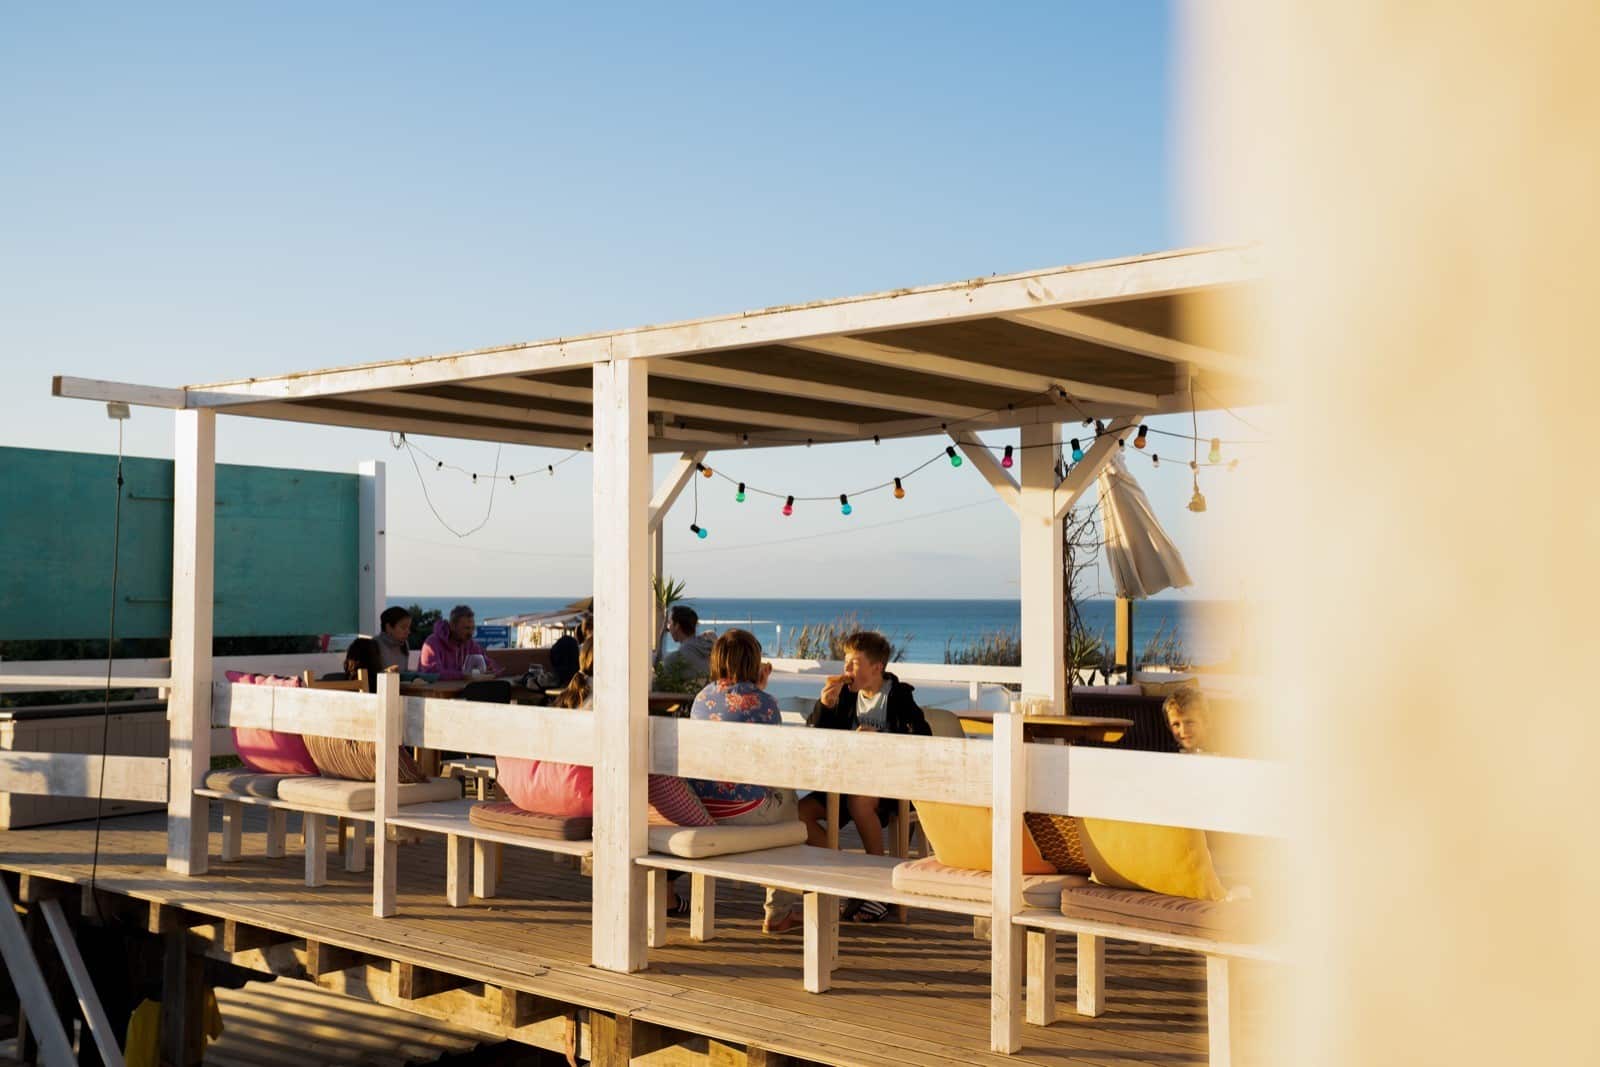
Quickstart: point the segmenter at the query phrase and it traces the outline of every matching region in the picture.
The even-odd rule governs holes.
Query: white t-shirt
[[[887,698],[892,683],[886,680],[881,688],[870,697],[860,691],[856,695],[856,717],[858,726],[869,726],[880,732],[888,733]]]

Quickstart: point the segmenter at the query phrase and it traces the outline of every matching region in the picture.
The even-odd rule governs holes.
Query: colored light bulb
[[[840,494],[841,514],[848,516],[852,513],[853,509],[851,504],[849,503],[847,494]]]
[[[708,534],[708,529],[692,523],[690,526],[691,531],[695,533],[698,538],[703,540],[707,538]]]
[[[444,465],[442,461],[436,461],[436,470],[442,470]]]
[[[1146,425],[1141,424],[1136,435],[1134,444],[1136,448],[1142,449],[1146,448],[1148,428]]]
[[[962,458],[956,452],[953,446],[947,446],[945,450],[950,461],[951,466],[958,469],[962,464]]]
[[[699,469],[703,476],[708,479],[712,477],[714,472],[711,468],[701,465]]]
[[[1208,460],[1211,464],[1216,464],[1220,463],[1222,458],[1221,447],[1221,442],[1219,438],[1212,438],[1210,444],[1210,450]]]
[[[740,482],[738,485],[736,496],[736,502],[743,503],[746,499],[746,490],[745,483]]]
[[[1002,468],[1011,468],[1013,465],[1013,446],[1008,444],[1004,448],[1001,464]]]
[[[1152,454],[1152,462],[1154,467],[1159,467],[1159,454]]]
[[[1191,499],[1187,507],[1191,512],[1202,513],[1206,511],[1206,500],[1196,485]]]
[[[894,478],[894,495],[896,499],[903,499],[906,494],[899,477]]]
[[[554,476],[554,469],[553,465],[547,465],[547,470],[550,476]]]
[[[1117,443],[1118,443],[1119,450],[1126,451],[1126,438],[1119,438]]]
[[[791,516],[793,513],[794,497],[791,495],[786,498],[786,501],[782,509],[783,516]]]
[[[1084,456],[1079,439],[1073,438],[1070,442],[1072,462],[1081,462]]]

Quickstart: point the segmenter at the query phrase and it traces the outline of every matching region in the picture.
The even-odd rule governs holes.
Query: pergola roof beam
[[[849,359],[1028,393],[1043,394],[1054,388],[1064,389],[1078,399],[1152,411],[1159,399],[1153,394],[1045,375],[884,344],[853,337],[833,337],[792,343],[788,346]]]
[[[266,403],[242,405],[223,412],[230,415],[291,421],[311,424],[386,431],[583,451],[589,448],[591,438],[587,435],[565,434],[478,422],[461,422],[431,419],[417,413],[395,410],[392,415],[385,412],[368,412],[325,406],[336,401],[326,401],[315,405],[304,403]]]
[[[981,414],[983,409],[954,403],[905,395],[898,395],[800,378],[794,378],[722,366],[690,362],[679,359],[662,359],[651,364],[651,376],[786,396],[950,419],[963,419]]]
[[[106,402],[120,402],[132,405],[177,409],[185,408],[185,390],[131,384],[57,375],[52,378],[52,396]]]
[[[592,403],[592,391],[583,387],[544,382],[518,377],[474,381],[469,387],[479,390],[584,404]],[[768,427],[808,431],[812,433],[855,437],[861,434],[861,425],[853,422],[765,410],[760,405],[760,396],[753,396],[745,412],[759,416],[759,422]],[[647,399],[648,410],[691,418],[727,421],[731,414],[723,405],[656,396]],[[655,364],[651,368],[652,377],[657,376]]]
[[[1129,327],[1071,309],[1046,309],[1001,315],[1005,320],[1058,335],[1093,343],[1148,357],[1237,377],[1251,378],[1259,375],[1259,368],[1243,357]]]

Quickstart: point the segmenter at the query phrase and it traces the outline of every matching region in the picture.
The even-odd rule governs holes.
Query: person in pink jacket
[[[447,620],[442,618],[436,622],[431,636],[424,642],[420,655],[419,670],[424,673],[434,674],[443,679],[460,679],[465,677],[465,668],[468,658],[475,655],[483,658],[486,670],[491,674],[499,675],[500,669],[473,638],[475,631],[475,613],[469,605],[462,604],[452,608]]]

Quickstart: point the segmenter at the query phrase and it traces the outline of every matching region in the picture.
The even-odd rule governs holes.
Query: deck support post
[[[594,697],[597,736],[605,739],[596,751],[592,960],[597,967],[625,973],[642,969],[647,962],[645,873],[635,861],[647,852],[646,793],[649,739],[648,712],[650,629],[653,619],[648,556],[650,465],[648,442],[646,360],[618,360],[593,366],[594,488],[594,566],[596,671]]]
[[[204,1046],[205,996],[204,965],[199,953],[190,954],[190,933],[179,928],[164,935],[163,991],[161,1001],[161,1038],[163,1063],[179,1067],[191,1067],[201,1062]]]
[[[690,937],[692,941],[705,942],[715,938],[716,917],[716,878],[694,872],[691,876],[691,892]]]
[[[1060,713],[1066,713],[1066,626],[1064,592],[1062,521],[1056,510],[1056,474],[1061,454],[1059,424],[1049,423],[1021,428],[1021,484],[1019,489],[1022,693],[1048,699]]]
[[[305,873],[304,878],[307,887],[320,887],[327,883],[327,831],[328,815],[308,812],[302,815],[302,834],[304,846]]]
[[[481,899],[490,899],[497,896],[501,853],[495,843],[473,838],[473,895]]]
[[[286,854],[288,810],[280,808],[268,808],[267,813],[267,826],[265,840],[265,856],[269,858],[283,858]]]
[[[664,869],[651,869],[647,875],[647,943],[650,948],[664,947],[667,943],[668,915],[672,893],[668,878],[669,872]]]
[[[179,410],[175,416],[171,655],[171,689],[169,699],[169,773],[167,869],[184,876],[206,873],[209,834],[207,801],[194,795],[202,787],[210,762],[212,673],[215,492],[215,412],[211,410]]]
[[[1080,1015],[1097,1018],[1104,1011],[1105,983],[1105,938],[1080,932],[1077,936],[1076,969],[1077,1010]]]
[[[462,835],[450,834],[447,838],[447,864],[446,895],[449,906],[456,908],[467,906],[470,898],[473,839]]]
[[[1229,961],[1227,957],[1215,955],[1207,955],[1206,962],[1209,1056],[1210,1067],[1231,1067],[1231,994]]]
[[[1022,907],[1022,856],[1025,756],[1021,716],[1008,714],[994,716],[993,763],[991,938],[991,1051],[1010,1054],[1020,1049],[1024,1002],[1024,930],[1012,921]]]
[[[1048,1026],[1056,1020],[1056,998],[1057,962],[1056,957],[1057,939],[1054,931],[1029,929],[1027,933],[1027,978],[1026,1021],[1032,1025]]]
[[[374,818],[372,837],[374,853],[373,911],[376,918],[390,917],[397,912],[398,844],[388,832],[390,821],[398,816],[399,753],[403,732],[404,701],[400,693],[398,673],[386,672],[378,677]],[[351,841],[353,854],[365,864],[367,823],[357,822],[353,828]]]
[[[812,993],[826,992],[830,988],[836,950],[839,915],[839,902],[837,897],[823,893],[809,892],[804,895],[803,916],[803,984],[806,991]]]

